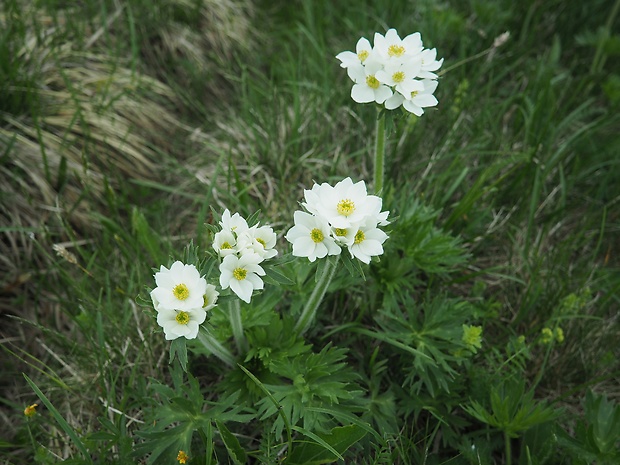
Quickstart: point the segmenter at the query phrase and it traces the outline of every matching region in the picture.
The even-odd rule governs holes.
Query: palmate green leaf
[[[591,429],[591,438],[601,454],[607,454],[613,451],[620,453],[618,449],[618,444],[620,436],[620,405],[610,402],[605,395],[598,395],[589,390],[586,394],[585,411],[585,415]]]
[[[284,463],[288,465],[316,465],[335,462],[337,460],[344,460],[342,456],[347,449],[362,439],[368,433],[364,429],[354,424],[340,427],[336,427],[327,433],[311,433],[300,428],[296,428],[315,442],[304,442],[296,441],[293,450]]]
[[[525,431],[536,425],[547,423],[558,416],[558,412],[542,403],[536,402],[533,398],[534,391],[524,392],[524,381],[505,380],[502,384],[491,388],[490,396],[491,410],[488,410],[478,402],[471,400],[469,406],[463,406],[464,410],[478,420],[507,434],[511,437],[515,438]]]

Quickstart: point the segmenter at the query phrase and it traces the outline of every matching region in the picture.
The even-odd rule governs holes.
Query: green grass
[[[618,2],[442,2],[228,2],[198,1],[82,2],[8,0],[0,9],[0,305],[2,353],[0,463],[174,463],[177,451],[187,450],[195,463],[279,463],[300,463],[310,459],[366,464],[427,463],[612,464],[620,455],[617,432],[620,427],[618,347],[620,194],[619,75]],[[241,312],[250,347],[237,358],[242,367],[229,368],[190,342],[189,375],[168,359],[169,346],[158,329],[148,295],[154,268],[183,257],[190,240],[201,251],[210,251],[211,239],[204,224],[215,224],[224,207],[247,217],[260,209],[260,223],[273,225],[281,254],[291,250],[283,237],[311,181],[333,183],[347,176],[372,182],[376,110],[350,100],[350,83],[334,55],[391,26],[403,34],[420,30],[426,47],[435,47],[445,60],[437,94],[440,104],[420,118],[400,118],[388,132],[384,205],[394,219],[381,261],[362,267],[366,280],[339,269],[320,308],[317,321],[302,338],[291,330],[312,289],[314,270],[296,259],[277,267],[293,284],[270,285]],[[225,299],[210,317],[217,337],[234,352]],[[468,351],[462,341],[463,325],[483,327],[482,348]],[[543,344],[542,329],[562,328],[565,340]],[[22,410],[33,403],[40,404],[37,415],[26,419]],[[494,39],[509,30],[506,43],[493,47]]]

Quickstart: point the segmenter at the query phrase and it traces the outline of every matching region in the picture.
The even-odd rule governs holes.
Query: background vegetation
[[[2,353],[0,451],[2,463],[173,463],[181,438],[192,447],[191,462],[250,463],[323,463],[338,459],[320,439],[344,455],[346,463],[616,463],[620,458],[619,356],[620,106],[619,1],[409,1],[85,0],[4,0],[0,7],[0,308]],[[350,100],[350,82],[334,55],[354,48],[357,39],[393,26],[403,35],[416,31],[445,59],[437,95],[440,104],[420,118],[400,118],[388,137],[385,206],[395,219],[382,260],[364,268],[366,281],[341,269],[321,309],[318,322],[304,340],[285,337],[313,278],[310,269],[283,265],[295,283],[255,298],[256,309],[244,308],[251,350],[238,359],[256,378],[256,383],[241,369],[225,370],[212,355],[193,353],[189,378],[168,362],[168,348],[148,308],[139,305],[152,281],[152,268],[181,257],[188,241],[208,250],[210,238],[203,224],[215,222],[211,212],[227,208],[247,216],[256,211],[283,236],[305,188],[316,182],[371,178],[375,109]],[[286,449],[285,423],[261,385],[273,394],[295,429],[293,451]],[[480,348],[463,339],[463,325],[483,327]],[[230,336],[221,310],[213,315],[223,341]],[[24,417],[25,406],[40,403],[36,416]]]

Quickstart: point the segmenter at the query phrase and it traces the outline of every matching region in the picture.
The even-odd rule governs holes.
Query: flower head
[[[369,221],[359,227],[358,227],[354,235],[352,244],[349,244],[349,251],[352,257],[354,257],[367,264],[370,262],[372,256],[378,256],[383,254],[383,249],[382,244],[387,240],[388,236],[385,232],[377,228],[375,221]]]
[[[157,323],[163,328],[166,340],[172,340],[180,337],[184,337],[188,339],[192,339],[196,338],[199,330],[199,325],[205,321],[206,317],[206,311],[202,308],[197,308],[185,310],[171,309],[167,309],[159,307],[157,309]]]
[[[237,213],[232,215],[228,209],[225,209],[222,215],[222,220],[221,218],[220,225],[222,226],[223,230],[234,231],[237,235],[248,229],[247,221]]]
[[[312,262],[319,258],[323,258],[327,255],[336,255],[340,254],[341,249],[331,235],[330,227],[328,223],[321,218],[302,211],[296,211],[294,214],[294,220],[295,224],[287,233],[285,238],[293,244],[293,256],[306,257]]]
[[[34,403],[25,408],[23,414],[27,417],[33,417],[36,413],[36,408],[38,407],[38,403]]]
[[[402,105],[406,110],[420,117],[424,112],[424,108],[436,106],[439,103],[433,94],[437,86],[437,81],[427,79],[422,81],[414,81],[414,85],[410,94],[404,95],[400,93],[394,95],[384,103],[387,109],[395,109]]]
[[[367,194],[365,183],[361,181],[354,183],[349,176],[343,180],[339,182],[333,187],[325,183],[321,185],[318,194],[318,203],[315,205],[317,214],[327,220],[332,227],[337,228],[350,228],[351,226],[362,222],[377,209],[376,207],[381,204],[381,199],[376,196]]]
[[[181,464],[186,464],[187,460],[189,460],[189,456],[182,450],[180,450],[177,456],[177,461]]]
[[[275,248],[277,237],[272,228],[268,226],[261,226],[255,225],[238,235],[238,249],[242,255],[248,251],[260,254],[259,255],[264,259],[269,259],[275,257],[278,253]]]
[[[179,261],[175,261],[169,269],[162,265],[159,272],[154,275],[157,287],[151,291],[151,297],[154,302],[157,301],[160,308],[170,309],[187,310],[202,307],[203,299],[207,286],[206,280],[201,276],[194,265],[186,265]]]
[[[247,303],[250,302],[252,294],[255,289],[263,289],[264,283],[260,277],[265,275],[264,269],[259,265],[263,260],[259,254],[251,252],[245,254],[240,257],[233,255],[226,256],[220,265],[220,284],[223,289],[229,288],[241,299]]]
[[[206,311],[210,310],[216,305],[219,294],[216,289],[214,285],[208,284],[204,295],[203,296],[203,302],[202,309]]]

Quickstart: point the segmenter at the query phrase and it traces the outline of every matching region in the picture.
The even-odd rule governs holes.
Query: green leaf
[[[319,433],[315,434],[308,431],[304,430],[304,434],[316,442],[302,442],[295,446],[293,450],[285,462],[288,465],[316,465],[335,462],[337,460],[343,460],[342,455],[348,448],[359,441],[365,436],[367,432],[355,424],[332,429],[329,433]],[[297,430],[303,430],[300,428],[293,428]]]
[[[235,464],[241,465],[246,464],[247,456],[244,450],[241,446],[238,440],[226,427],[222,422],[216,420],[216,425],[220,434],[222,440],[228,451],[231,458]]]

